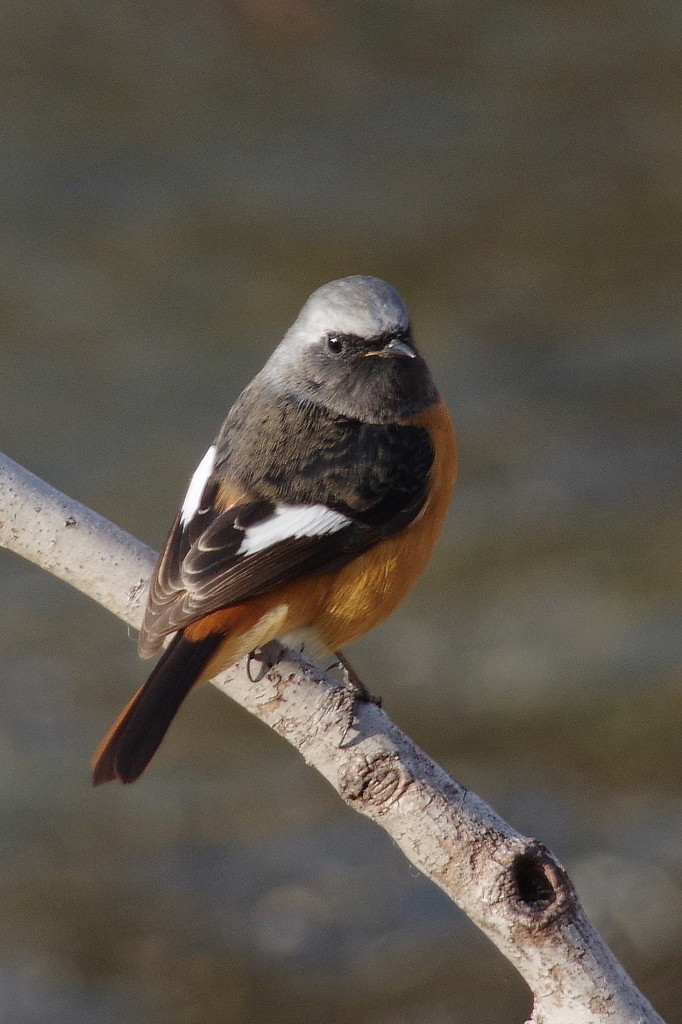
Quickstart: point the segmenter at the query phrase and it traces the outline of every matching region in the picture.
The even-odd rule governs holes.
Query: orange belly
[[[454,431],[447,408],[442,401],[407,422],[427,427],[434,443],[435,455],[430,476],[430,494],[422,510],[413,522],[404,529],[380,542],[334,574],[326,605],[315,624],[330,650],[334,650],[364,634],[388,616],[405,597],[424,569],[440,532],[452,494],[456,469],[456,452]]]

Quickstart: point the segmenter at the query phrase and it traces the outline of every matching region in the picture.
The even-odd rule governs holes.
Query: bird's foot
[[[344,747],[347,736],[354,724],[356,717],[356,707],[358,703],[373,704],[378,707],[382,707],[382,698],[370,693],[342,652],[336,651],[337,664],[341,669],[342,678],[348,701],[348,719],[344,728],[339,746]]]
[[[264,678],[267,674],[277,663],[279,659],[272,650],[271,645],[268,644],[249,653],[247,660],[247,673],[250,681],[254,683],[258,682]],[[253,670],[253,666],[258,666],[254,674]]]
[[[340,651],[336,651],[337,664],[341,667],[343,683],[346,688],[356,701],[360,703],[370,703],[380,708],[382,705],[382,698],[371,694],[365,685],[361,680],[344,654]]]

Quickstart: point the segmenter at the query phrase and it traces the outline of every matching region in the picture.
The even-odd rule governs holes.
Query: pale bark
[[[301,656],[274,643],[266,651],[272,669],[261,659],[245,660],[214,680],[216,686],[265,722],[300,750],[306,761],[318,769],[348,804],[379,823],[423,873],[439,885],[517,968],[532,990],[535,1002],[530,1024],[660,1024],[661,1019],[636,987],[584,914],[566,872],[542,843],[519,834],[478,797],[451,778],[418,748],[374,704],[354,704],[347,690]],[[145,586],[155,558],[152,550],[87,508],[66,497],[5,457],[0,455],[0,543],[75,586],[134,627],[140,627]]]

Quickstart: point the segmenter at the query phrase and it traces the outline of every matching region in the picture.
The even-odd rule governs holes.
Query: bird
[[[188,691],[274,639],[301,632],[313,638],[321,651],[337,651],[384,620],[406,596],[426,565],[446,515],[456,475],[455,435],[449,412],[414,341],[410,318],[394,287],[377,277],[354,275],[326,283],[313,292],[271,356],[234,403],[217,436],[196,468],[152,574],[138,646],[142,658],[162,652],[150,675],[107,732],[93,755],[93,784],[136,781],[149,764]]]

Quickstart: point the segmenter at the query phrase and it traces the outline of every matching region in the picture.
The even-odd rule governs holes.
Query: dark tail
[[[214,633],[196,642],[189,641],[180,632],[163,653],[147,680],[130,701],[103,739],[93,755],[93,782],[95,786],[118,779],[122,783],[133,783],[143,772],[153,757],[182,702],[224,637],[221,633]]]

